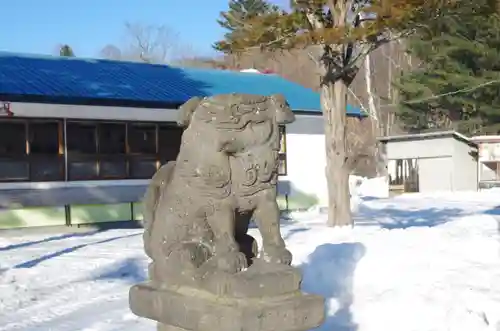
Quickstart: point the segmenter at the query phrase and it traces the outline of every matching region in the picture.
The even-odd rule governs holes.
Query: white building
[[[478,185],[480,189],[495,187],[500,186],[500,135],[489,135],[487,136],[475,136],[470,139],[477,144],[479,149],[478,158]]]
[[[276,75],[201,69],[185,69],[166,66],[102,60],[38,56],[0,53],[0,114],[0,178],[0,228],[57,225],[76,225],[99,222],[115,222],[141,219],[141,200],[149,180],[162,163],[176,159],[182,132],[175,124],[179,106],[192,97],[226,93],[245,93],[267,95],[278,93],[284,94],[296,115],[296,121],[285,128],[281,157],[280,192],[291,200],[306,197],[324,198],[326,194],[324,137],[319,95],[311,90],[285,80]],[[352,116],[360,116],[360,110],[349,106],[348,113]]]
[[[451,131],[435,132],[384,137],[379,140],[386,145],[388,164],[388,171],[390,178],[390,189],[394,192],[427,192],[450,191],[476,191],[478,187],[478,168],[477,157],[478,149],[476,143],[461,134]]]

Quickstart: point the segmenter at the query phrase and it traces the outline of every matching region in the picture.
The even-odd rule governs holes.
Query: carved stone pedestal
[[[221,298],[209,294],[186,289],[176,291],[155,289],[146,284],[142,284],[134,287],[131,292],[132,300],[131,309],[136,314],[159,322],[158,331],[179,331],[183,330],[196,331],[285,331],[305,331],[319,326],[323,320],[324,310],[324,302],[322,298],[313,295],[295,294],[268,298],[252,299]]]
[[[137,315],[159,322],[158,331],[304,331],[320,326],[324,318],[324,299],[318,296],[301,293],[299,289],[300,279],[296,281],[290,281],[290,274],[300,275],[296,268],[281,265],[265,269],[257,264],[245,271],[233,276],[233,281],[226,284],[234,284],[223,290],[224,294],[220,295],[220,287],[215,293],[209,289],[203,289],[185,286],[164,286],[160,288],[150,283],[145,283],[134,286],[130,291],[130,308]],[[258,289],[270,289],[270,284],[276,284],[268,295]],[[281,277],[285,283],[278,282]],[[253,288],[253,292],[246,291]]]

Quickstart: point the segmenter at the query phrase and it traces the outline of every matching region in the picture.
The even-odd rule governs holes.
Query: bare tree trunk
[[[346,134],[346,115],[347,95],[348,87],[343,80],[338,80],[333,83],[323,85],[321,89],[321,102],[324,119],[325,136],[326,158],[326,174],[328,190],[328,198],[329,204],[327,225],[331,226],[340,226],[353,225],[350,205],[349,176],[350,168],[348,161]]]
[[[373,150],[373,154],[376,164],[376,172],[377,176],[385,176],[387,172],[386,165],[385,155],[385,151],[381,143],[376,139],[381,135],[384,130],[383,126],[384,124],[381,118],[380,109],[376,107],[375,100],[375,92],[372,77],[373,73],[371,59],[371,54],[367,54],[365,57],[365,64],[364,68],[365,74],[365,80],[366,88],[368,99],[368,112],[369,110],[372,126],[372,133],[375,140],[375,145]]]

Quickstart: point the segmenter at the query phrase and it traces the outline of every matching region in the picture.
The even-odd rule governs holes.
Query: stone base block
[[[322,297],[302,293],[298,291],[290,295],[258,298],[232,298],[216,296],[208,292],[192,288],[160,289],[154,287],[148,283],[133,286],[130,291],[130,308],[136,315],[160,322],[157,330],[168,331],[180,330],[193,331],[295,331],[304,331],[312,329],[321,325],[324,319],[324,301]]]
[[[199,283],[198,287],[219,296],[223,296],[241,298],[255,298],[284,295],[290,293],[295,293],[300,289],[300,285],[302,278],[300,270],[294,267],[280,264],[274,264],[265,262],[257,258],[252,265],[246,270],[234,275],[222,273],[207,274],[203,277],[203,281]]]

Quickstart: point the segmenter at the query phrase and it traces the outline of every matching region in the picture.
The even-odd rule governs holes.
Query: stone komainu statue
[[[246,234],[251,217],[255,220],[262,236],[262,257],[265,261],[290,265],[292,257],[285,245],[280,233],[279,224],[280,213],[276,200],[276,191],[279,145],[279,125],[293,122],[295,118],[283,96],[275,95],[268,97],[243,94],[226,94],[203,98],[192,98],[181,107],[178,124],[185,128],[177,161],[166,163],[154,176],[145,196],[144,228],[144,242],[146,254],[153,260],[150,266],[150,277],[153,282],[164,283],[182,279],[195,282],[209,272],[234,274],[247,268],[257,253],[256,243]]]
[[[294,116],[283,97],[278,95],[266,97],[252,95],[232,94],[201,99],[193,98],[181,107],[179,123],[185,128],[180,151],[176,161],[164,165],[154,176],[145,196],[145,225],[144,242],[146,252],[152,260],[149,271],[150,281],[132,286],[129,293],[130,308],[136,315],[157,321],[157,331],[276,331],[301,331],[316,328],[323,322],[325,314],[324,299],[318,296],[300,292],[301,270],[290,265],[292,257],[281,236],[279,226],[279,212],[276,200],[276,191],[279,143],[278,125],[293,122]],[[247,233],[251,217],[255,220],[262,236],[262,253],[257,259],[257,245]]]

